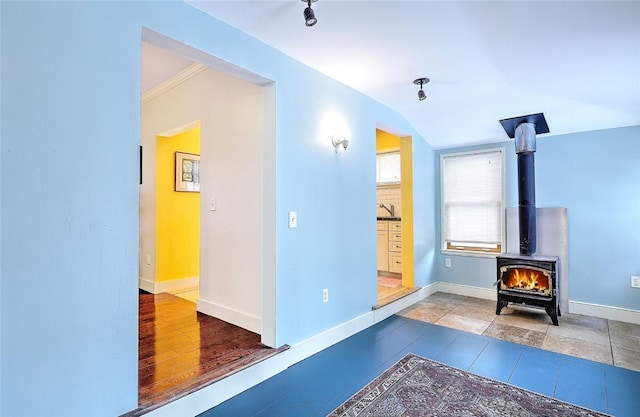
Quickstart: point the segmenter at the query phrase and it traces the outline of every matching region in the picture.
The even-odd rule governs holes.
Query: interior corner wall
[[[200,120],[201,185],[200,200],[200,276],[198,310],[258,333],[261,331],[262,303],[262,151],[263,99],[261,87],[212,69],[207,69],[158,97],[143,104],[141,132],[145,154],[155,155],[155,137],[159,133],[196,120]],[[156,203],[150,194],[141,194],[141,205],[150,210]],[[141,237],[141,248],[152,250],[152,234],[143,233]],[[153,176],[155,168],[145,159],[143,169],[147,176]],[[211,210],[211,201],[215,201],[216,211]]]
[[[397,136],[379,129],[376,129],[376,152],[382,152],[390,150],[398,150],[400,147],[400,137]]]
[[[199,275],[200,245],[200,192],[183,192],[175,190],[176,152],[200,154],[200,127],[168,137],[157,137],[156,144],[156,234],[155,250],[156,272],[156,282],[162,282],[183,279],[192,279],[188,282],[196,280]]]
[[[569,304],[576,302],[594,306],[640,311],[640,299],[635,289],[630,288],[630,276],[639,273],[637,258],[640,251],[640,239],[637,231],[640,230],[640,171],[637,167],[640,159],[640,126],[628,127],[554,136],[541,136],[537,138],[537,150],[535,154],[536,207],[563,207],[567,209],[569,237]],[[443,282],[487,289],[495,291],[495,259],[491,257],[455,256],[438,252],[435,261],[438,279]],[[437,154],[503,146],[505,150],[506,207],[517,207],[517,162],[513,141],[476,147],[439,150]],[[444,267],[444,257],[452,259],[451,268]],[[439,185],[440,174],[438,166],[435,173]],[[440,223],[436,236],[440,236]],[[437,209],[440,215],[439,203]]]

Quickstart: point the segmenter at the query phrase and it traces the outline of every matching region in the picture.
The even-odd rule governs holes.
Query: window
[[[401,181],[401,175],[400,152],[388,152],[384,153],[380,153],[376,155],[376,181],[378,184],[391,183],[397,183]]]
[[[441,155],[442,240],[442,249],[477,252],[491,252],[500,253],[502,249],[503,214],[504,210],[503,149],[493,149],[482,151]]]

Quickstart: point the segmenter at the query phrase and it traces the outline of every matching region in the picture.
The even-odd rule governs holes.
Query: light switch
[[[289,214],[289,228],[296,228],[297,226],[297,212],[293,211],[290,211]]]
[[[210,202],[210,211],[216,211],[216,201],[215,199],[211,199]]]

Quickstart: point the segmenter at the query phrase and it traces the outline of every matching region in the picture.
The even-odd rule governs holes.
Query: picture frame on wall
[[[180,192],[200,192],[200,155],[176,151],[175,156],[175,191]]]

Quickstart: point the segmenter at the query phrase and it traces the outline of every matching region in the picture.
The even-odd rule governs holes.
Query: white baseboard
[[[147,292],[151,293],[155,293],[154,291],[155,285],[155,281],[153,281],[143,277],[139,277],[139,288]]]
[[[442,282],[435,283],[436,291],[452,294],[460,295],[490,300],[497,300],[497,289],[490,289],[457,284]]]
[[[199,276],[194,276],[192,277],[188,277],[167,281],[157,282],[148,278],[140,277],[139,280],[139,288],[150,293],[156,294],[164,292],[171,293],[175,293],[197,289],[199,285]]]
[[[569,312],[571,313],[603,318],[611,320],[620,321],[635,324],[640,324],[640,311],[615,307],[600,305],[569,300]]]
[[[600,305],[569,300],[569,313],[579,314],[636,324],[640,324],[640,311],[609,306]],[[441,282],[434,283],[436,291],[491,300],[497,300],[497,290],[475,287],[464,285]]]
[[[197,301],[197,311],[201,312],[210,316],[214,317],[243,328],[258,334],[262,334],[262,322],[261,318],[226,306],[199,298]]]
[[[436,292],[437,283],[434,283],[421,288],[417,291],[407,295],[402,298],[373,311],[374,313],[374,324],[379,322],[393,315],[423,299]]]
[[[195,392],[150,412],[145,416],[152,417],[171,417],[179,415],[197,415],[281,372],[287,368],[383,320],[409,306],[425,298],[436,291],[437,284],[431,284],[382,308],[371,311],[295,344],[285,351]],[[198,300],[198,310],[201,303],[206,303],[202,300]],[[207,303],[207,307],[213,304]]]

